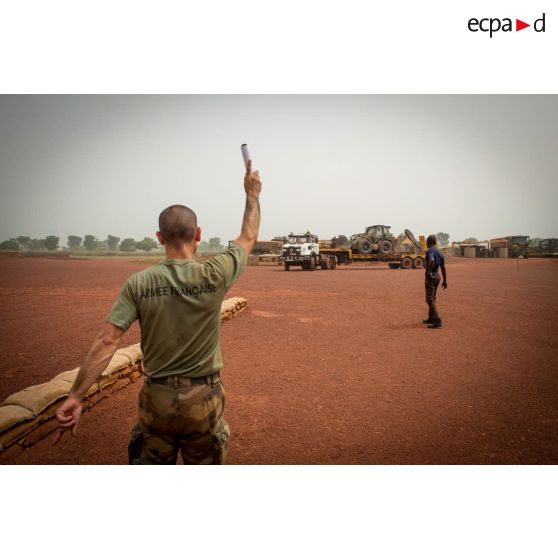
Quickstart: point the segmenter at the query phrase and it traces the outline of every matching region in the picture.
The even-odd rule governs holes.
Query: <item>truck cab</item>
[[[517,235],[508,237],[508,257],[518,257],[528,255],[529,250],[530,246],[530,237],[523,235]]]
[[[385,237],[390,237],[391,235],[390,231],[391,227],[383,225],[373,225],[366,228],[365,234],[376,240],[378,239],[382,239]]]
[[[305,270],[313,271],[318,266],[324,269],[334,269],[336,265],[335,258],[328,256],[321,256],[318,236],[313,234],[309,231],[297,234],[292,233],[288,236],[286,241],[283,245],[280,260],[284,262],[285,270],[288,271],[291,266],[300,266]]]

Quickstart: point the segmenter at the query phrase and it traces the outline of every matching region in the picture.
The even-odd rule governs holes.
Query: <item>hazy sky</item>
[[[54,233],[65,243],[68,234],[143,238],[155,235],[158,213],[169,204],[182,203],[195,210],[205,238],[216,235],[227,241],[238,236],[244,204],[243,171],[240,144],[246,141],[263,178],[261,239],[310,229],[322,238],[358,232],[370,224],[391,224],[394,235],[409,227],[416,235],[442,231],[450,233],[452,241],[475,235],[479,239],[515,234],[545,237],[558,236],[558,96],[244,96],[0,96],[0,240],[24,234],[39,238]]]

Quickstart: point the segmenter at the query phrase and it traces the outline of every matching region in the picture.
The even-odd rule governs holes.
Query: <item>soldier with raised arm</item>
[[[166,257],[164,261],[131,276],[124,285],[82,366],[67,398],[57,411],[59,426],[54,443],[68,430],[75,435],[82,410],[82,401],[89,387],[99,378],[119,346],[123,334],[136,319],[140,321],[142,350],[144,357],[145,382],[140,394],[138,424],[134,427],[129,448],[129,461],[133,464],[175,464],[180,450],[184,464],[223,464],[230,432],[224,417],[225,394],[219,373],[223,365],[220,347],[220,309],[224,296],[239,276],[257,239],[260,222],[259,198],[261,187],[259,171],[252,172],[251,160],[247,166],[244,184],[246,203],[240,235],[226,251],[203,263],[196,263],[194,256],[202,234],[195,213],[183,205],[173,205],[160,212],[157,237],[165,249]]]

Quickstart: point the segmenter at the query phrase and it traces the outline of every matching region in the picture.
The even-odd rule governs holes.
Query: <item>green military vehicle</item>
[[[509,236],[508,253],[508,257],[514,257],[527,256],[530,246],[530,236]]]
[[[512,236],[509,236],[492,239],[490,241],[490,247],[492,250],[507,249],[507,254],[509,258],[527,257],[529,252],[531,242],[529,236],[521,235],[516,235]]]
[[[354,263],[362,263],[378,261],[385,262],[393,269],[423,269],[427,247],[425,237],[420,234],[418,242],[410,229],[405,229],[404,235],[402,234],[400,240],[406,238],[410,242],[410,246],[397,248],[387,253],[362,253],[357,250],[352,250],[350,239],[343,235],[335,236],[328,245],[320,246],[320,254],[334,256],[337,263],[346,265]],[[396,242],[395,245],[402,244]]]
[[[350,247],[355,254],[360,254],[364,255],[373,254],[378,254],[384,256],[390,255],[395,251],[396,239],[390,232],[390,226],[382,225],[374,225],[366,227],[365,232],[352,235],[349,240]]]
[[[554,258],[558,257],[558,238],[548,238],[542,240],[535,246],[531,246],[527,254],[524,255],[525,258],[530,257],[545,257]]]

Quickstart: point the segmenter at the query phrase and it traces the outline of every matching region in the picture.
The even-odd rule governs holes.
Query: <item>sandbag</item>
[[[12,405],[4,403],[0,408],[0,433],[23,421],[28,420],[34,417],[33,412],[19,405]]]
[[[138,370],[138,365],[131,365],[125,368],[117,370],[110,374],[102,376],[98,381],[98,385],[100,389],[105,389],[109,385],[113,384],[118,378],[127,376],[134,372]]]
[[[91,408],[96,405],[99,401],[121,389],[130,383],[135,381],[142,376],[141,370],[137,369],[132,371],[129,375],[123,375],[119,377],[115,377],[109,382],[101,387],[101,389],[96,393],[84,400],[83,405],[83,409],[86,410]]]
[[[140,368],[137,364],[135,364],[127,367],[118,371],[118,374],[120,377],[129,375]]]
[[[24,447],[28,447],[32,445],[52,432],[58,428],[58,421],[55,416],[53,416],[47,420],[43,422],[38,424],[37,428],[35,428],[28,433],[19,443]]]
[[[36,419],[30,419],[19,423],[8,429],[0,433],[0,454],[7,449],[10,445],[14,443],[23,436],[27,434],[39,425],[41,423]]]
[[[118,391],[133,381],[130,377],[120,377],[111,387],[112,394]]]
[[[53,380],[58,380],[65,381],[69,382],[72,387],[78,374],[80,369],[79,367],[69,371],[63,372],[53,378]],[[85,397],[87,397],[92,394],[98,391],[99,387],[98,382],[94,382],[87,391]]]
[[[140,347],[140,343],[133,345],[120,349],[115,353],[117,354],[125,356],[129,358],[131,363],[133,364],[142,359],[143,355]]]
[[[0,463],[6,463],[14,459],[24,448],[33,444],[56,429],[57,425],[55,414],[61,399],[67,396],[79,372],[79,367],[59,374],[49,382],[27,388],[8,397],[0,406]],[[136,381],[144,374],[141,361],[143,357],[139,343],[117,351],[113,357],[99,380],[92,385],[87,392],[83,404],[84,411],[89,409],[102,399]],[[247,300],[241,297],[233,297],[224,301],[221,308],[221,320],[230,319],[246,308]]]
[[[231,297],[231,298],[224,300],[221,307],[221,320],[223,321],[231,318],[243,310],[247,305],[247,299],[240,297]]]
[[[0,451],[0,464],[8,463],[14,459],[25,450],[20,444],[14,443],[7,448],[3,451]]]
[[[120,376],[118,373],[114,373],[109,376],[102,377],[99,381],[98,383],[100,390],[104,390],[108,387],[116,382]]]
[[[21,391],[11,395],[2,404],[2,406],[9,405],[19,405],[29,410],[36,416],[49,405],[59,399],[68,395],[71,385],[69,382],[62,380],[53,380],[46,383],[28,387]]]
[[[115,354],[109,363],[104,371],[103,370],[102,376],[106,376],[111,374],[128,366],[131,364],[131,360],[127,355],[121,354],[115,353]]]
[[[87,391],[85,397],[86,398],[99,391],[100,387],[97,381],[95,383],[91,385],[89,389]]]
[[[133,382],[134,382],[142,376],[142,373],[139,368],[135,370],[131,372],[131,373],[129,376],[132,381]]]
[[[7,447],[20,437],[35,427],[34,414],[29,410],[17,405],[5,405],[0,408],[0,453],[6,450]]]
[[[54,417],[58,408],[62,403],[62,399],[58,399],[46,407],[36,416],[33,412],[18,405],[7,405],[0,407],[0,416],[2,416],[2,424],[7,425],[12,421],[13,425],[0,432],[0,454],[16,441],[24,438],[29,439],[29,434],[37,429],[44,422],[49,420]],[[96,382],[89,389],[86,395],[86,399],[99,390],[99,386]],[[38,439],[38,434],[34,433],[32,439]],[[13,422],[19,418],[28,417],[18,422]],[[44,431],[44,428],[39,431]]]
[[[107,389],[105,390],[100,390],[85,400],[83,402],[83,410],[87,410],[91,408],[96,405],[99,401],[109,396],[111,391]]]
[[[53,380],[57,380],[57,379],[69,382],[73,384],[78,373],[80,369],[79,367],[63,372],[54,377]]]

